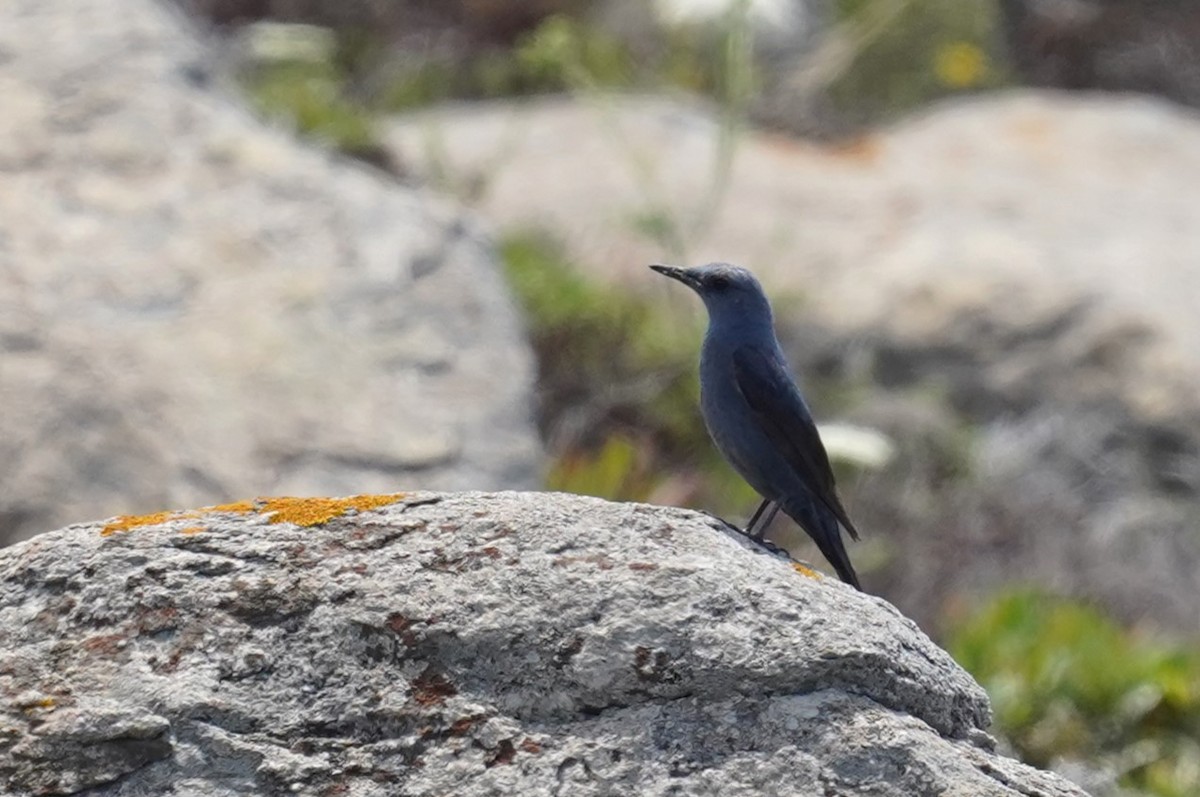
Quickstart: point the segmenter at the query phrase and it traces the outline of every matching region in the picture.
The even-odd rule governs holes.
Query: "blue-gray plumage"
[[[806,530],[843,580],[861,589],[842,540],[839,524],[857,541],[858,535],[838,497],[828,457],[809,410],[789,370],[774,331],[770,305],[758,281],[747,269],[718,262],[695,269],[652,264],[651,268],[694,289],[704,301],[710,319],[700,360],[701,410],[708,430],[717,448],[743,478],[765,499],[752,519],[746,532],[759,539],[779,508]]]

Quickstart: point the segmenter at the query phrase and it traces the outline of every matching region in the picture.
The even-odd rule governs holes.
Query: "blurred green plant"
[[[861,120],[893,117],[932,100],[959,91],[999,87],[1007,80],[1005,70],[989,55],[998,47],[1000,18],[997,3],[987,0],[835,0],[837,23],[822,46],[830,63],[825,69],[831,98],[838,107]]]
[[[982,683],[992,699],[998,730],[1015,746],[1024,760],[1042,767],[1062,758],[1086,760],[1118,774],[1121,785],[1165,797],[1181,797],[1200,794],[1200,647],[1161,643],[1123,629],[1092,607],[1032,591],[1019,591],[998,597],[950,633],[947,646],[957,660]]]
[[[600,29],[566,16],[550,16],[531,32],[519,38],[512,49],[482,48],[466,57],[448,58],[434,52],[397,54],[389,53],[380,39],[369,31],[353,28],[319,32],[330,41],[314,47],[311,26],[274,25],[259,33],[263,41],[251,45],[258,56],[266,56],[243,76],[252,96],[269,112],[289,112],[303,132],[320,135],[338,144],[356,145],[369,127],[368,120],[379,114],[414,109],[450,99],[481,99],[572,90],[629,87],[645,76],[626,47]],[[353,135],[344,134],[351,124],[346,119],[354,119]]]
[[[614,434],[589,451],[577,448],[563,451],[552,462],[546,480],[549,489],[566,492],[629,500],[647,501],[661,481],[660,475],[653,472],[647,460],[647,447],[636,439],[620,434]]]
[[[372,156],[380,149],[374,129],[374,114],[345,97],[344,86],[347,77],[334,61],[286,61],[261,66],[245,77],[244,82],[250,96],[264,112],[271,116],[292,122],[300,132],[313,136],[353,156]]]
[[[287,30],[312,27],[280,25],[267,39],[279,39],[266,48],[301,54],[302,59],[261,61],[244,77],[251,94],[267,112],[292,117],[299,128],[356,155],[377,151],[371,120],[379,114],[419,108],[450,99],[478,99],[571,91],[594,99],[611,89],[681,89],[716,99],[721,131],[709,191],[687,213],[669,207],[665,222],[648,230],[674,257],[683,259],[690,234],[708,223],[723,198],[737,135],[765,78],[756,57],[747,0],[732,3],[722,23],[666,29],[633,44],[580,15],[561,14],[548,17],[509,46],[485,45],[466,52],[446,52],[432,41],[426,50],[392,51],[378,32],[360,29],[318,30],[333,42],[332,46],[312,47],[313,33]],[[1007,82],[1006,70],[992,56],[999,40],[999,14],[995,0],[834,0],[834,23],[807,61],[800,83],[824,94],[852,122],[862,123],[898,115],[933,99],[959,91],[991,88]],[[651,205],[660,206],[653,195],[652,165],[631,156],[631,163],[643,174]]]
[[[632,55],[611,35],[566,16],[551,16],[532,31],[519,38],[512,49],[483,49],[465,58],[449,59],[432,57],[391,64],[372,104],[381,112],[405,111],[450,99],[481,99],[521,96],[566,91],[582,84],[595,88],[631,86],[635,69]]]
[[[538,79],[542,86],[559,90],[613,87],[627,87],[634,82],[637,71],[632,54],[617,39],[580,20],[562,15],[555,15],[546,19],[534,30],[519,40],[514,53],[515,61],[529,77]]]

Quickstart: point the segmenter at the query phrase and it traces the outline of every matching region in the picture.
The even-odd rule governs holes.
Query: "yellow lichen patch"
[[[797,562],[792,564],[793,569],[798,573],[805,576],[819,580],[822,578],[821,574],[812,568],[802,563]]]
[[[56,700],[51,696],[44,696],[39,698],[25,701],[21,703],[21,708],[24,712],[28,713],[38,709],[43,709],[49,711],[53,711],[56,707]]]
[[[224,512],[244,514],[248,514],[256,511],[255,503],[249,501],[241,501],[237,502],[229,503],[213,506],[205,507],[203,511],[208,512]]]
[[[400,493],[386,494],[362,495],[352,497],[348,499],[351,507],[358,511],[367,511],[396,503],[402,500],[406,497],[406,493],[398,492]]]
[[[255,501],[243,501],[206,507],[201,511],[179,512],[166,511],[140,516],[120,516],[104,526],[100,532],[103,537],[119,532],[126,532],[138,527],[161,524],[172,520],[201,517],[200,513],[218,513],[222,512],[244,514],[257,513],[270,514],[269,523],[291,523],[301,526],[317,526],[352,510],[365,511],[395,503],[403,499],[404,493],[376,495],[363,495],[346,498],[303,498],[285,497],[261,498]],[[202,525],[193,525],[179,530],[184,534],[195,534],[208,530]]]
[[[272,514],[269,523],[290,523],[301,526],[314,526],[322,524],[351,510],[365,511],[395,503],[404,497],[403,493],[379,495],[363,495],[346,498],[304,498],[284,497],[263,499],[259,511]]]
[[[156,513],[136,516],[130,515],[118,517],[104,526],[100,532],[101,536],[109,536],[118,532],[126,532],[138,527],[161,524],[180,516],[176,512],[165,511]]]

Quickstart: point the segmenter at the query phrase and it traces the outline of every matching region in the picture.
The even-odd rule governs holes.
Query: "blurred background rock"
[[[179,5],[64,0],[0,6],[0,169],[0,348],[0,534],[22,535],[102,514],[211,503],[261,492],[531,486],[698,506],[741,520],[755,498],[713,453],[696,413],[695,357],[704,324],[696,303],[650,278],[646,262],[729,259],[754,267],[775,299],[780,332],[828,434],[848,506],[866,534],[851,552],[866,583],[934,633],[990,689],[1001,733],[1022,758],[1069,773],[1096,793],[1200,794],[1200,298],[1200,117],[1200,10],[1185,0],[541,0],[537,2],[360,0],[180,0]],[[772,532],[799,555],[820,559],[782,522]]]
[[[0,538],[8,541],[93,516],[216,503],[258,494],[345,494],[437,485],[453,488],[537,486],[541,457],[530,409],[535,365],[489,243],[461,208],[265,125],[231,98],[211,52],[171,5],[90,0],[80,3],[17,2],[0,6],[0,165],[0,525]]]

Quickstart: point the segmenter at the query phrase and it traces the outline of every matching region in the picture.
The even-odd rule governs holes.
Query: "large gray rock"
[[[397,482],[444,489],[530,487],[538,482],[538,446],[531,418],[532,360],[488,242],[462,211],[268,128],[224,96],[206,50],[177,12],[149,0],[17,0],[0,4],[0,389],[0,542],[92,515],[215,502],[240,493],[319,493],[390,489]]]
[[[986,734],[990,710],[980,687],[891,605],[752,548],[715,521],[692,512],[555,494],[415,494],[335,500],[285,499],[79,525],[39,536],[0,552],[0,679],[0,779],[9,794],[176,795],[674,794],[1083,795],[1067,782],[996,755]]]

